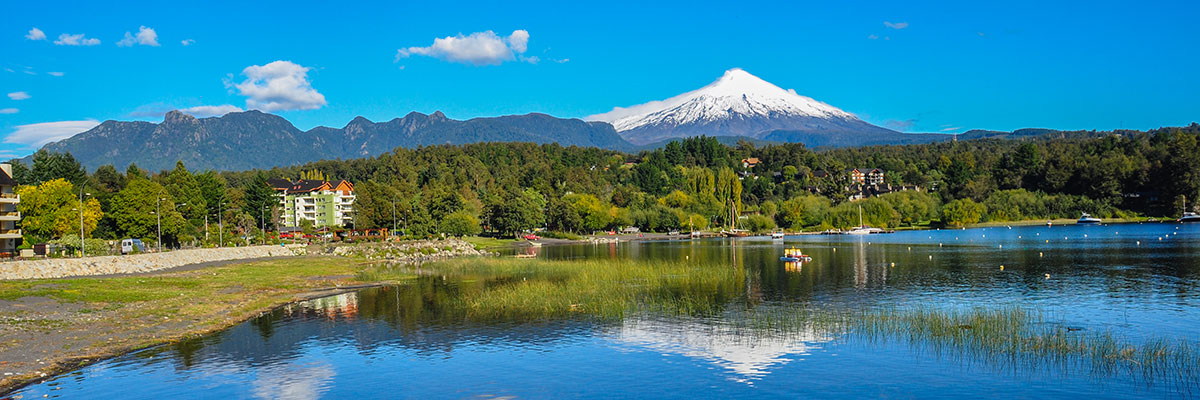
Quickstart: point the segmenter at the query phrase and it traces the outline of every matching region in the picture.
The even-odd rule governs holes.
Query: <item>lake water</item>
[[[984,356],[950,350],[916,337],[873,337],[808,330],[787,332],[747,331],[727,322],[727,315],[758,308],[819,307],[922,307],[956,309],[1018,307],[1044,310],[1048,324],[1069,327],[1072,332],[1109,332],[1134,342],[1163,339],[1196,344],[1200,336],[1200,225],[1153,224],[1043,226],[906,232],[865,236],[798,236],[779,241],[761,238],[558,246],[527,250],[547,259],[651,259],[684,262],[722,262],[746,272],[734,299],[718,306],[727,311],[701,316],[630,315],[616,321],[575,318],[523,321],[475,320],[447,310],[444,305],[467,291],[486,290],[487,282],[427,276],[405,286],[372,289],[287,306],[218,334],[185,343],[149,349],[102,362],[17,392],[25,398],[351,398],[951,398],[969,397],[1068,398],[1191,397],[1200,392],[1194,380],[1141,379],[1137,374],[1098,370],[1078,363]],[[778,258],[791,246],[813,256],[813,262],[784,264]]]

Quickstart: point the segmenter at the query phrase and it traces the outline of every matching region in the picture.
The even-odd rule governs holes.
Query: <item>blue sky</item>
[[[260,2],[193,3],[9,2],[0,7],[0,96],[0,158],[29,154],[42,142],[107,119],[158,121],[167,109],[195,107],[197,113],[256,108],[282,115],[304,130],[319,125],[340,127],[358,115],[377,121],[437,109],[456,119],[536,112],[562,117],[581,117],[671,96],[709,84],[729,68],[740,67],[772,83],[849,111],[872,123],[910,132],[957,132],[974,128],[1008,130],[1025,127],[1072,129],[1152,128],[1200,122],[1200,30],[1193,28],[1200,9],[1196,2],[956,2],[934,3],[842,2],[611,2],[590,5],[571,2],[512,3],[376,2]],[[435,39],[460,36],[461,40],[435,44]]]

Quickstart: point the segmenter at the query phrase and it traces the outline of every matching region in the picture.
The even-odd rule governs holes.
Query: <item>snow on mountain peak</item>
[[[674,126],[736,119],[806,117],[828,119],[858,119],[851,114],[811,98],[799,95],[793,90],[785,90],[739,68],[726,70],[721,78],[702,88],[667,99],[624,108],[618,107],[609,112],[590,116],[584,119],[610,122],[619,133],[649,125],[665,125]]]

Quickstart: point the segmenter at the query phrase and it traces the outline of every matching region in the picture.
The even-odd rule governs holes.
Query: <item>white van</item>
[[[138,252],[145,252],[146,249],[143,243],[140,239],[123,239],[121,242],[121,254],[128,254],[132,253],[136,248]]]

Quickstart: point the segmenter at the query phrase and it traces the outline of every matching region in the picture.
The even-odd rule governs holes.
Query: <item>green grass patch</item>
[[[466,236],[461,238],[463,240],[473,245],[477,249],[493,248],[509,246],[518,241],[515,239],[504,239],[491,237],[471,236]]]

